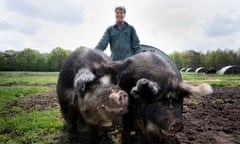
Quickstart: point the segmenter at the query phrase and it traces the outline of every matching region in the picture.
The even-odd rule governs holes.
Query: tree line
[[[0,53],[0,71],[59,71],[62,65],[68,56],[71,52],[70,50],[66,50],[60,47],[54,49],[49,53],[40,53],[39,51],[29,48],[27,48],[21,51],[8,50]],[[219,49],[217,50],[205,53],[200,53],[193,51],[178,52],[174,52],[169,55],[176,64],[179,69],[185,67],[193,67],[191,68],[203,67],[212,68],[217,70],[225,66],[230,65],[240,65],[240,48],[238,52],[230,50],[223,50]]]
[[[0,70],[3,71],[59,71],[63,63],[71,52],[71,51],[63,49],[63,48],[58,47],[54,49],[49,53],[40,53],[39,51],[29,48],[27,48],[21,51],[18,51],[8,50],[4,52],[1,52],[0,57]]]
[[[201,53],[193,51],[177,52],[175,52],[169,55],[176,64],[179,69],[182,68],[186,68],[191,67],[193,68],[204,67],[218,70],[225,66],[232,65],[240,65],[240,49],[236,52],[232,50],[225,50],[217,49],[217,50],[205,53]]]

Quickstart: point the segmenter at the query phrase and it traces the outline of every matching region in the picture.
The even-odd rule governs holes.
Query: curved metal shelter
[[[232,65],[228,66],[226,66],[222,68],[218,71],[218,74],[222,75],[227,74],[240,74],[240,66]]]
[[[209,69],[204,67],[200,67],[196,69],[195,72],[198,73],[206,73]]]
[[[186,70],[186,68],[182,68],[181,67],[180,72],[185,72]]]
[[[208,74],[216,74],[217,70],[212,68],[208,69],[209,70],[205,73]]]
[[[187,72],[194,72],[196,70],[193,68],[188,68],[184,71]]]
[[[157,54],[163,56],[161,57],[165,57],[163,58],[168,61],[171,66],[175,71],[179,71],[179,70],[176,65],[170,57],[165,53],[159,49],[148,45],[143,45],[143,44],[139,46],[142,48],[142,52],[150,51]],[[177,73],[179,77],[182,77],[180,73]]]

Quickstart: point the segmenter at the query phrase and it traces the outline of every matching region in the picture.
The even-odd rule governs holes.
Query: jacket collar
[[[122,25],[122,28],[120,29],[124,29],[128,24],[128,23],[124,21]],[[116,22],[114,25],[115,28],[118,28],[118,26]]]

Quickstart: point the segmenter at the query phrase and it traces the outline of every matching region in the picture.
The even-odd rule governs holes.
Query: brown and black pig
[[[101,51],[84,48],[75,51],[68,57],[63,66],[59,74],[59,77],[57,85],[57,92],[58,98],[60,105],[62,114],[64,118],[69,131],[72,133],[77,133],[78,129],[79,121],[85,120],[90,126],[90,143],[97,143],[97,126],[103,126],[107,127],[112,125],[112,123],[122,118],[122,115],[127,112],[128,99],[128,95],[125,91],[121,90],[119,86],[113,84],[112,72],[109,70],[108,65],[110,59]]]

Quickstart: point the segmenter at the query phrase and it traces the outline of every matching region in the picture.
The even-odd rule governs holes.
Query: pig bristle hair
[[[201,84],[195,88],[199,89],[198,90],[199,95],[201,96],[208,95],[213,93],[213,89],[212,88],[209,84],[204,83],[202,84]]]
[[[192,85],[185,83],[183,83],[181,84],[182,88],[183,88],[189,91],[189,93],[190,91],[192,95],[197,96],[201,96],[208,95],[213,93],[213,91],[212,87],[208,84],[204,83],[197,86],[190,86]]]
[[[89,69],[85,68],[81,68],[83,69],[79,69],[77,74],[75,75],[74,82],[74,87],[77,87],[77,84],[80,82],[85,83],[93,81],[95,78],[95,76]]]
[[[105,75],[99,79],[101,80],[100,81],[102,85],[109,85],[111,82],[111,76],[109,75]]]

